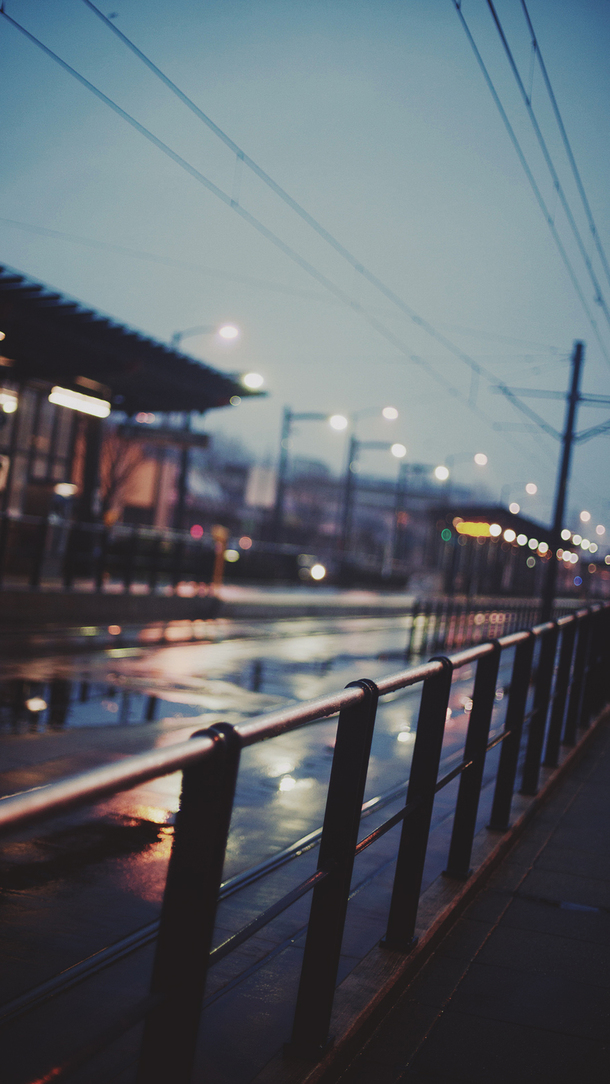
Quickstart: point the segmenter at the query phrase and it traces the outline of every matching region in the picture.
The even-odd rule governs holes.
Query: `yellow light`
[[[235,406],[239,405],[241,402],[241,398],[239,395],[235,395],[230,398],[229,403],[230,401],[230,405]]]
[[[323,579],[326,575],[326,567],[319,563],[315,563],[310,570],[310,575],[314,580],[319,581]]]
[[[530,538],[528,544],[529,548],[533,550],[537,549],[539,544],[538,540],[534,538]]]
[[[61,406],[101,418],[105,418],[110,414],[111,405],[108,401],[58,386],[54,386],[48,397],[49,402]]]
[[[609,554],[604,557],[604,562],[606,565],[610,565],[610,554]]]
[[[516,532],[509,528],[504,531],[504,539],[508,542],[513,542],[516,538]]]
[[[563,529],[561,532],[561,538],[565,541],[567,541],[571,539],[571,532],[567,529]]]
[[[240,559],[240,555],[238,551],[234,549],[227,549],[224,553],[224,560],[230,563],[234,563]]]
[[[347,428],[348,420],[344,415],[336,414],[329,417],[329,423],[331,427],[337,431],[341,431]]]
[[[226,340],[232,340],[238,337],[240,333],[239,329],[235,326],[230,324],[221,326],[218,330],[218,333],[220,337]]]
[[[500,536],[502,532],[501,525],[496,523],[492,523],[489,528],[489,532],[490,536],[496,538]]]
[[[573,543],[578,546],[581,542],[582,541],[582,537],[578,534],[574,534],[572,538]]]
[[[447,467],[442,465],[435,467],[434,474],[437,479],[441,481],[446,481],[449,477],[449,471]]]
[[[63,482],[65,483],[57,483],[54,487],[54,492],[59,496],[66,498],[73,496],[77,491],[78,488],[76,484]]]
[[[473,537],[489,537],[491,533],[490,526],[487,522],[477,522],[463,521],[455,524],[457,533],[461,535],[465,535]]]
[[[0,341],[2,341],[5,339],[6,335],[4,332],[0,331]]]
[[[261,387],[264,383],[264,379],[262,375],[254,372],[250,372],[243,375],[240,382],[248,389],[255,390]]]
[[[593,553],[597,552],[598,548],[598,546],[595,542],[591,542],[589,548],[589,553]]]
[[[539,546],[538,547],[538,552],[540,555],[544,555],[548,552],[549,548],[548,544],[545,542],[540,542]]]
[[[514,502],[509,505],[509,511],[513,514],[518,514],[520,511],[520,506],[518,503]]]
[[[488,461],[488,456],[484,453],[476,453],[474,456],[474,461],[478,466],[483,466],[487,465]]]
[[[383,408],[382,412],[382,416],[387,420],[395,420],[398,418],[399,414],[398,410],[395,407],[389,406]]]
[[[537,493],[538,489],[537,485],[534,483],[527,483],[525,487],[526,491],[530,495],[534,495]]]
[[[584,550],[588,550],[590,547],[590,542],[587,538],[583,538],[580,544],[581,548]]]

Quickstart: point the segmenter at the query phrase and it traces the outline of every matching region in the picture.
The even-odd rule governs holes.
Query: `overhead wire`
[[[461,0],[451,0],[460,20],[465,33],[495,104],[540,208],[545,218],[573,286],[589,322],[605,360],[610,366],[610,355],[600,333],[597,323],[590,310],[567,252],[555,225],[554,219],[544,199],[523,151],[514,129],[502,104],[497,91],[461,9]]]
[[[356,312],[398,350],[415,364],[424,369],[453,396],[462,400],[468,405],[468,400],[454,385],[419,356],[411,352],[403,341],[333,282],[298,253],[253,215],[240,205],[202,173],[188,162],[54,52],[0,7],[0,15],[94,95],[143,136],[247,222],[259,233],[352,310]],[[492,421],[479,408],[470,407],[490,425]]]
[[[403,341],[362,306],[286,243],[277,235],[198,170],[94,85],[0,7],[0,14],[22,34],[95,96],[226,205],[232,209],[258,232],[353,311],[357,313],[374,329],[408,359],[423,369],[452,396],[461,400],[474,413],[493,429],[494,423],[478,406],[472,395],[466,396],[419,355],[412,353]],[[505,395],[519,411],[538,424],[541,429],[549,435],[555,436],[555,431],[524,403],[520,402],[505,384],[436,330],[429,322],[419,316],[384,284],[370,273],[372,283],[378,282],[382,292],[407,313],[413,321],[469,367],[476,376],[482,376]],[[365,277],[368,273],[364,265],[358,265]],[[334,247],[339,244],[329,235]],[[344,250],[351,261],[356,259]],[[519,454],[527,454],[518,446]],[[545,455],[548,450],[542,445]]]
[[[462,350],[428,321],[417,313],[394,291],[359,260],[303,207],[295,200],[213,121],[129,38],[90,0],[81,0],[145,65],[203,123],[261,180],[289,207],[364,278],[367,282],[378,290],[413,322],[468,367],[478,377],[482,376],[496,387],[498,382],[495,375],[486,370],[468,354]],[[470,396],[468,402],[472,409],[473,404]],[[610,356],[606,357],[610,365]]]
[[[540,68],[566,153],[585,212],[593,239],[608,281],[610,285],[610,266],[595,223],[593,215],[575,159],[548,73],[532,23],[525,0],[521,0],[521,4],[531,35],[534,54]]]
[[[555,191],[563,209],[580,253],[588,272],[595,291],[595,299],[601,308],[610,327],[610,311],[602,293],[601,287],[564,190],[531,103],[531,97],[527,92],[495,6],[492,0],[486,0],[515,79],[522,97],[539,145],[554,185]]]

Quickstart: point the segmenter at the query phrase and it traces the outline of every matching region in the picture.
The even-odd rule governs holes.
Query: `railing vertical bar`
[[[538,660],[534,698],[521,784],[521,794],[534,796],[537,792],[544,740],[553,680],[558,634],[557,624],[541,633],[541,642]]]
[[[447,866],[446,875],[458,878],[466,878],[470,871],[470,863],[489,732],[494,703],[501,648],[499,642],[493,642],[493,651],[478,660],[473,695],[473,701],[464,750],[464,760],[471,763],[461,775]]]
[[[386,934],[382,943],[386,948],[407,951],[415,944],[414,932],[434,801],[434,788],[437,780],[452,678],[452,665],[448,658],[442,657],[443,671],[425,680],[421,696],[419,714],[406,800],[406,805],[420,801],[408,820],[403,822]]]
[[[576,733],[579,722],[581,701],[584,679],[584,675],[588,646],[590,615],[586,615],[580,619],[578,626],[575,657],[573,673],[569,696],[563,739],[564,745],[573,746],[576,741]]]
[[[561,642],[555,689],[545,752],[544,763],[546,767],[557,767],[563,725],[569,688],[576,633],[576,624],[575,619],[568,624],[564,626],[561,632]]]
[[[363,689],[363,697],[358,703],[342,710],[339,718],[317,868],[327,871],[329,875],[314,888],[291,1039],[285,1050],[289,1056],[314,1060],[319,1058],[332,1040],[329,1031],[359,825],[378,698],[377,686],[371,681],[361,680],[349,684]]]
[[[502,742],[489,827],[495,830],[504,830],[509,827],[511,807],[517,769],[523,724],[530,685],[535,637],[531,632],[527,639],[516,646],[505,723],[505,730],[510,735]]]
[[[180,807],[176,820],[173,844],[167,875],[150,995],[160,997],[159,1004],[149,1012],[145,1025],[136,1084],[187,1084],[191,1079],[218,897],[233,802],[240,750],[240,739],[236,729],[226,724],[220,724],[191,736],[212,735],[216,740],[216,748],[212,756],[184,770]]]

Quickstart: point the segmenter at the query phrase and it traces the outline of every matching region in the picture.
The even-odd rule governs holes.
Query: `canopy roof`
[[[0,329],[6,337],[0,343],[0,365],[10,368],[10,378],[18,381],[37,379],[110,398],[114,408],[130,414],[137,412],[203,411],[228,405],[232,396],[244,397],[260,394],[246,389],[233,378],[135,330],[124,326],[70,298],[8,267],[0,266]]]

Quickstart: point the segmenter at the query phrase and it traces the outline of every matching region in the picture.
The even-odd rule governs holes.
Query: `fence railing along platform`
[[[446,869],[448,878],[468,879],[486,756],[492,747],[501,745],[495,779],[490,828],[508,829],[517,779],[521,794],[536,795],[542,766],[557,766],[561,743],[574,746],[579,728],[586,727],[608,702],[610,691],[610,606],[599,605],[539,626],[514,632],[378,680],[358,679],[336,694],[266,714],[240,726],[216,725],[184,742],[133,757],[0,802],[0,833],[11,833],[181,769],[183,786],[165,885],[150,996],[84,1051],[76,1051],[42,1079],[61,1080],[103,1045],[144,1019],[144,1032],[137,1075],[138,1084],[188,1084],[191,1078],[207,971],[214,958],[242,944],[299,899],[311,892],[311,907],[291,1037],[287,1036],[286,1057],[315,1060],[326,1051],[354,860],[396,825],[402,825],[384,943],[387,948],[407,954],[412,948],[435,795],[459,777]],[[339,720],[316,871],[211,953],[211,946],[241,749],[338,713]],[[367,770],[379,696],[421,685],[421,699],[405,806],[358,842]],[[453,674],[468,666],[476,667],[471,707],[461,762],[439,779],[439,768]],[[512,668],[503,729],[490,740],[490,727],[502,654],[513,651]]]

